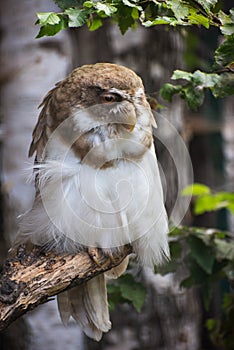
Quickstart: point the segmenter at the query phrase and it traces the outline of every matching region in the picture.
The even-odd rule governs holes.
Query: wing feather
[[[31,157],[35,152],[36,154],[35,162],[40,162],[43,158],[43,152],[46,144],[50,135],[54,129],[56,118],[52,118],[52,110],[51,106],[53,98],[54,93],[58,88],[59,84],[56,84],[55,88],[49,91],[38,108],[43,107],[41,111],[36,125],[33,132],[32,137],[32,141],[30,145],[28,156]]]

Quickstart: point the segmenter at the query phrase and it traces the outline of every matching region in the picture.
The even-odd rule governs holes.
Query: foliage
[[[227,350],[233,349],[234,296],[231,290],[231,286],[234,281],[234,244],[233,235],[227,232],[220,231],[213,229],[207,229],[191,227],[178,227],[170,232],[171,239],[170,243],[171,257],[171,262],[164,266],[157,269],[157,272],[164,275],[178,270],[180,266],[185,266],[188,274],[181,282],[180,285],[183,289],[198,286],[202,292],[204,305],[207,311],[210,309],[210,305],[212,300],[214,285],[224,283],[229,286],[229,290],[223,297],[222,309],[215,319],[207,319],[206,325],[214,344],[221,346]]]
[[[178,271],[181,266],[186,268],[187,274],[180,284],[181,288],[200,287],[203,297],[204,307],[209,310],[212,299],[215,284],[225,284],[229,287],[230,291],[224,294],[221,313],[215,319],[211,319],[206,320],[206,326],[215,345],[221,346],[228,350],[233,349],[234,344],[233,340],[234,322],[234,296],[231,290],[231,285],[234,285],[234,245],[233,234],[215,229],[209,229],[194,227],[177,227],[171,229],[169,242],[171,255],[171,261],[162,266],[156,268],[155,272],[164,275]],[[195,214],[201,214],[213,210],[218,210],[222,208],[226,208],[234,215],[234,193],[222,192],[215,192],[205,185],[196,183],[185,188],[182,193],[183,196],[194,196],[194,210]],[[139,312],[144,303],[146,292],[142,285],[134,280],[133,276],[127,274],[108,286],[108,290],[111,310],[118,303],[127,302],[131,302]]]
[[[109,299],[108,297],[109,302],[109,306],[112,311],[118,303],[125,303],[123,302],[131,303],[136,310],[140,312],[145,300],[146,293],[145,289],[141,283],[137,282],[131,274],[126,273],[113,282],[109,284],[107,289],[108,291]]]
[[[226,349],[230,350],[234,348],[234,336],[233,338],[234,330],[234,295],[232,294],[226,294],[224,297],[222,305],[223,316],[222,320],[220,319],[208,319],[206,322],[206,326],[208,330],[210,333],[213,343]]]
[[[209,310],[213,293],[214,285],[225,282],[229,285],[234,284],[234,242],[232,233],[217,230],[192,227],[176,227],[171,230],[170,235],[170,241],[171,261],[156,269],[155,272],[164,275],[178,271],[181,266],[186,268],[188,274],[180,283],[181,288],[201,287],[204,305],[207,311]],[[214,319],[207,319],[206,324],[207,328],[211,334],[211,338],[216,345],[224,346],[225,349],[229,350],[233,349],[234,294],[230,291],[223,296],[222,312]],[[146,292],[141,283],[135,281],[134,277],[127,273],[108,285],[108,289],[110,308],[111,310],[119,303],[130,302],[136,309],[139,312],[144,303]],[[194,187],[194,192],[201,195],[211,193],[206,186],[199,185]],[[189,188],[185,192],[189,193]]]
[[[162,274],[170,273],[177,270],[181,265],[186,267],[188,274],[186,278],[181,281],[181,287],[186,288],[190,288],[195,286],[199,286],[202,293],[205,309],[209,310],[212,298],[214,285],[226,284],[228,290],[223,297],[222,309],[215,319],[207,319],[206,326],[215,345],[218,345],[227,350],[233,349],[234,301],[234,296],[230,286],[234,284],[234,244],[233,235],[229,233],[212,229],[206,229],[191,227],[178,227],[171,231],[171,237],[170,246],[172,259],[169,265],[157,270]]]
[[[166,25],[174,27],[187,28],[194,25],[201,26],[208,29],[212,26],[219,28],[221,34],[224,38],[214,54],[214,63],[212,69],[208,72],[204,72],[197,70],[193,73],[177,70],[173,74],[171,80],[179,80],[179,84],[175,84],[167,83],[161,88],[160,93],[163,98],[171,102],[174,95],[177,94],[183,99],[187,101],[189,108],[195,110],[202,105],[205,96],[205,92],[208,88],[215,98],[220,97],[224,97],[234,94],[234,8],[230,9],[229,13],[226,13],[222,10],[221,1],[215,0],[182,0],[159,0],[147,1],[143,0],[139,1],[135,0],[107,0],[103,1],[89,0],[85,1],[75,0],[54,0],[57,5],[63,10],[59,13],[48,12],[46,13],[37,13],[38,18],[37,22],[41,27],[39,32],[37,38],[44,36],[51,36],[68,27],[80,27],[86,24],[91,31],[96,30],[103,25],[103,19],[111,18],[119,27],[123,35],[129,28],[136,28],[139,23],[145,27],[150,27],[158,25]]]
[[[217,210],[224,208],[230,211],[230,213],[234,215],[234,193],[226,192],[214,192],[208,187],[204,185],[200,184],[194,184],[185,188],[182,193],[183,196],[195,196],[194,205],[193,210],[196,215],[202,214],[206,212]]]

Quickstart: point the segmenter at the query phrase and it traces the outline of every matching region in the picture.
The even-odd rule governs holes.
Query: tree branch
[[[114,253],[111,259],[100,250],[94,260],[87,252],[83,251],[76,254],[57,254],[54,252],[42,252],[41,249],[35,246],[29,250],[25,245],[20,245],[13,256],[6,260],[0,279],[0,331],[9,326],[14,320],[41,304],[51,300],[51,297],[91,279],[97,275],[114,267],[120,264],[126,256],[132,253],[131,245],[127,245],[121,248],[118,252]]]

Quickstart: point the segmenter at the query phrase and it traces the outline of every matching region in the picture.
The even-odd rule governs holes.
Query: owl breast
[[[68,251],[74,250],[83,245],[111,248],[130,243],[151,232],[163,233],[162,227],[167,228],[167,220],[163,202],[163,195],[156,158],[153,149],[146,151],[140,160],[121,159],[116,167],[111,167],[103,169],[98,169],[85,164],[76,164],[67,159],[64,163],[57,161],[48,161],[39,169],[39,184],[40,196],[31,211],[22,219],[21,230],[25,235],[30,232],[31,238],[34,243],[42,245],[48,244],[59,250]]]

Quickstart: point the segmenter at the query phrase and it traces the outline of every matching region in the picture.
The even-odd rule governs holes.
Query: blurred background
[[[1,163],[1,205],[0,263],[5,259],[12,240],[17,230],[17,216],[30,208],[34,193],[33,185],[25,182],[30,172],[26,170],[34,160],[27,157],[32,131],[36,123],[39,112],[37,108],[43,98],[56,82],[64,78],[73,68],[85,64],[99,62],[111,62],[126,65],[142,77],[147,93],[165,107],[161,112],[177,130],[187,145],[193,166],[194,181],[203,183],[216,190],[232,191],[234,180],[234,97],[216,100],[208,93],[202,107],[196,112],[191,112],[183,100],[176,96],[170,104],[159,99],[159,90],[163,83],[169,82],[174,69],[190,70],[205,69],[210,66],[213,52],[220,41],[218,29],[190,28],[190,33],[160,26],[149,28],[140,27],[135,30],[129,30],[123,37],[117,26],[108,21],[97,31],[91,32],[85,27],[63,31],[54,37],[35,39],[39,29],[35,25],[37,12],[59,11],[51,0],[24,0],[18,1],[10,0],[2,2],[0,19],[1,59],[0,73],[1,105],[0,151]],[[60,321],[55,300],[41,306],[15,322],[0,335],[0,350],[63,350],[141,350],[211,350],[220,348],[211,344],[203,325],[203,320],[207,315],[202,304],[199,288],[184,290],[179,288],[180,275],[184,273],[182,269],[175,274],[163,277],[144,270],[142,274],[142,281],[147,287],[147,298],[140,315],[128,305],[120,305],[110,314],[113,326],[111,331],[105,335],[99,344],[85,338],[74,322],[65,328]],[[167,188],[166,205],[169,214],[178,194],[176,169],[162,145],[156,141],[156,146],[158,158],[165,175]],[[234,230],[234,220],[224,209],[216,213],[205,214],[194,217],[190,214],[185,217],[183,224]],[[212,315],[219,312],[219,287],[210,310]],[[174,135],[167,134],[168,138],[179,155],[181,151]],[[180,174],[185,187],[188,183],[186,163]]]

